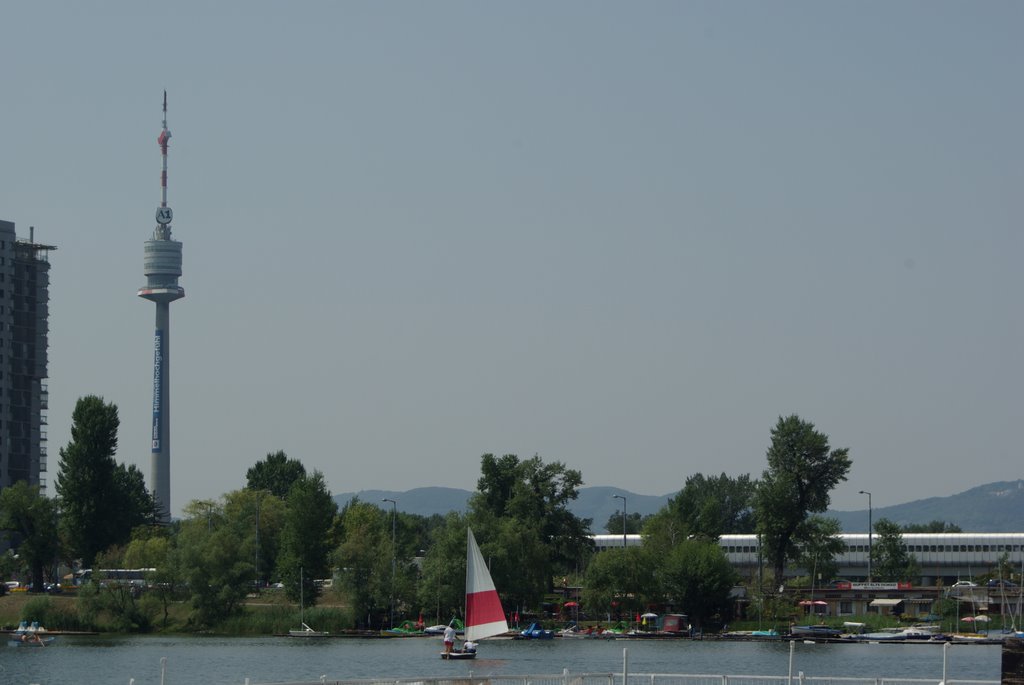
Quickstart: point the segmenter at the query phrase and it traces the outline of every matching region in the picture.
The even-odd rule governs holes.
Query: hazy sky
[[[184,243],[184,299],[171,306],[172,510],[243,486],[246,468],[278,449],[323,472],[332,492],[439,485],[474,489],[482,453],[538,455],[580,470],[587,485],[616,485],[645,495],[675,492],[693,472],[760,475],[775,420],[795,412],[852,452],[851,477],[832,494],[835,509],[865,508],[865,489],[879,507],[1021,476],[1024,212],[1024,2],[193,2],[131,2],[9,2],[0,7],[0,217],[59,249],[51,255],[49,481],[55,480],[76,399],[94,393],[119,406],[121,425],[118,458],[149,472],[154,305],[136,296],[159,195],[161,97],[168,89],[173,236]]]

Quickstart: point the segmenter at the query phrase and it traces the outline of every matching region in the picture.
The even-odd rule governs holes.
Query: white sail
[[[508,632],[508,627],[499,597],[487,567],[471,530],[467,528],[466,604],[465,640],[474,641]]]

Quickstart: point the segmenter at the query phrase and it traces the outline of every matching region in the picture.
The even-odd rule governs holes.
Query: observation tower
[[[164,90],[162,129],[157,140],[161,150],[162,163],[161,184],[161,202],[156,211],[156,226],[151,239],[144,243],[144,274],[147,280],[146,285],[138,290],[138,296],[154,302],[156,306],[154,350],[151,450],[151,490],[156,501],[159,522],[170,522],[170,394],[169,389],[170,367],[170,303],[185,296],[184,289],[177,284],[182,272],[182,243],[171,239],[172,210],[167,203],[167,154],[171,133],[167,126],[167,94]]]

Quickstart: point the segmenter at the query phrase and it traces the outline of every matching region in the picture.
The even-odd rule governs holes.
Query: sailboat
[[[300,566],[300,624],[301,628],[289,630],[288,635],[294,637],[326,637],[330,634],[325,631],[316,631],[304,622],[304,575],[303,570]]]
[[[471,529],[467,529],[466,594],[466,616],[464,633],[465,643],[474,643],[482,639],[502,634],[508,631],[508,627],[498,594]],[[467,649],[465,645],[461,650],[441,653],[442,659],[471,659],[476,657],[476,648]]]

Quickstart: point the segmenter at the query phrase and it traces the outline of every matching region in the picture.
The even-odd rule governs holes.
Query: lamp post
[[[259,576],[259,548],[260,544],[259,535],[260,505],[260,490],[255,493],[256,501],[255,530],[255,592],[259,593],[260,589]]]
[[[868,498],[869,524],[868,537],[869,545],[868,568],[868,582],[872,582],[872,568],[873,546],[873,532],[872,509],[872,493],[867,491],[861,490],[858,494],[866,494]]]
[[[621,499],[623,509],[622,514],[623,536],[623,549],[626,549],[627,538],[626,519],[626,497],[622,495],[613,495],[613,498]]]
[[[397,555],[396,544],[395,527],[397,510],[397,503],[394,499],[384,498],[381,502],[390,502],[392,505],[392,550],[393,554],[392,561],[392,575],[391,590],[390,613],[390,627],[394,628],[394,599],[395,585],[396,563],[396,553]]]

